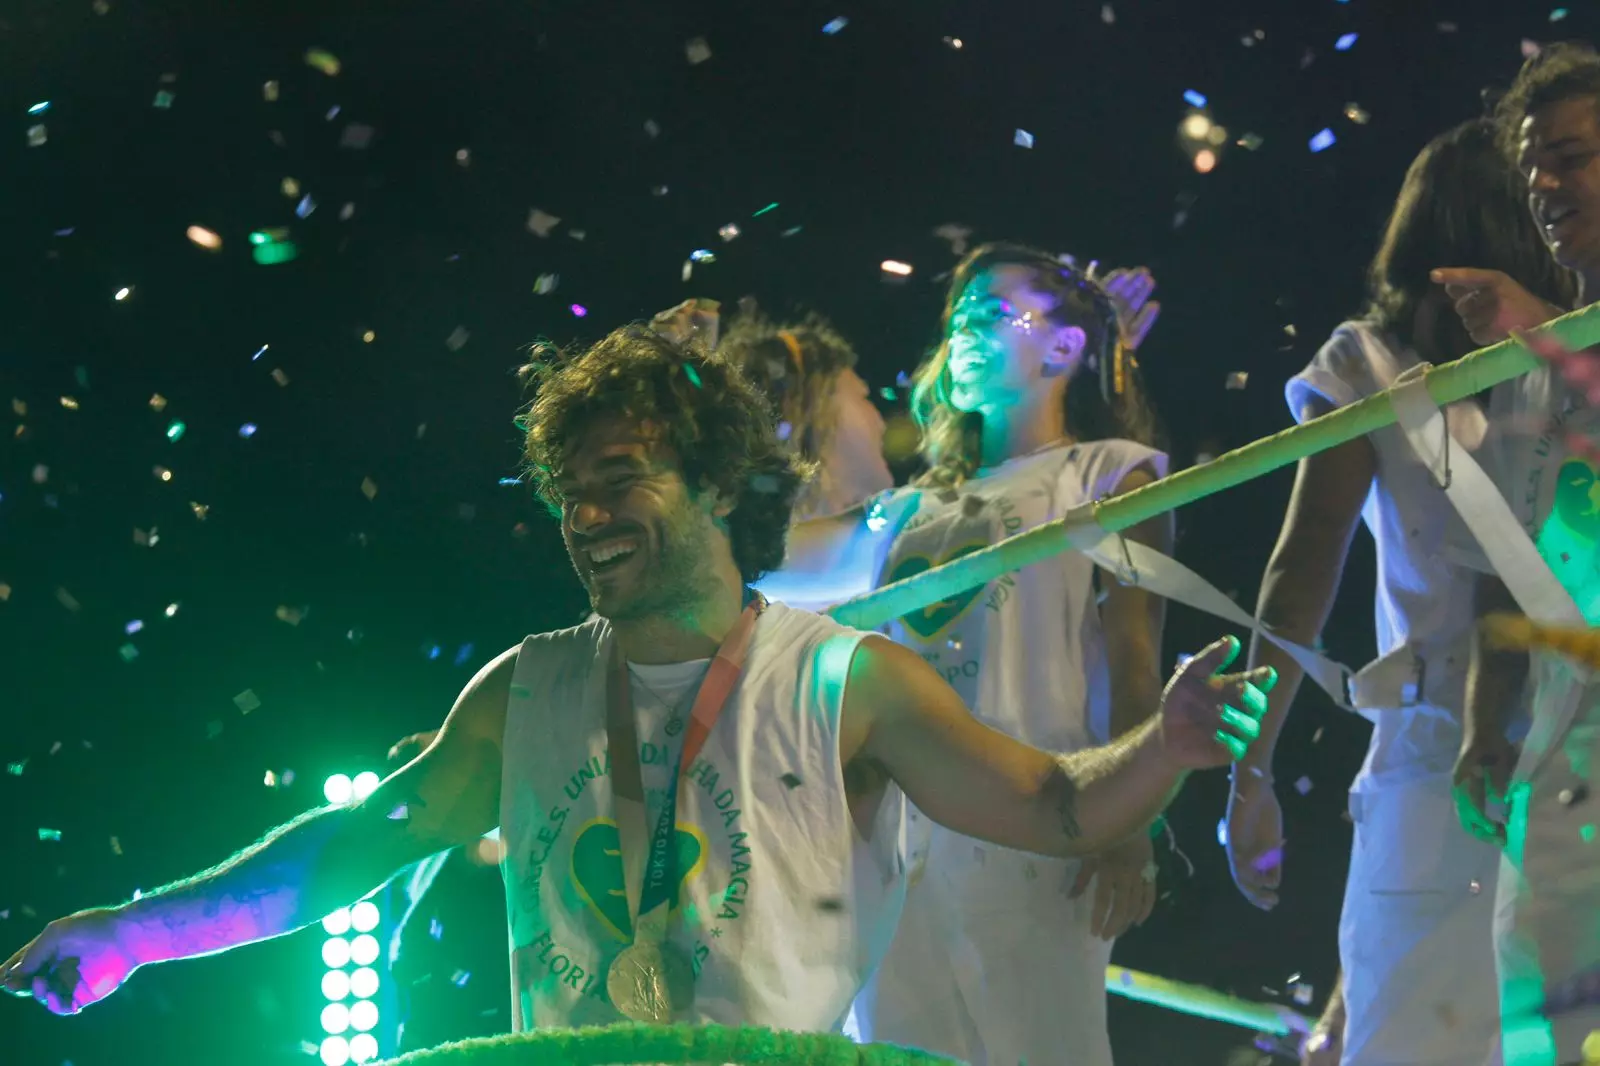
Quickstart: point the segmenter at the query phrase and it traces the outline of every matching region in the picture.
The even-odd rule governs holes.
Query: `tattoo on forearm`
[[[1081,836],[1081,829],[1078,822],[1076,808],[1077,786],[1063,768],[1060,772],[1060,788],[1057,803],[1057,811],[1063,833],[1071,841]]]

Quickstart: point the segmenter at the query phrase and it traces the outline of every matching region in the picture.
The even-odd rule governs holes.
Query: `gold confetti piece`
[[[0,582],[0,602],[5,602],[9,600],[12,591],[12,587],[8,583]]]
[[[311,48],[305,54],[305,62],[309,65],[330,77],[339,75],[341,68],[341,64],[338,58],[330,52],[319,48]]]
[[[60,396],[60,402],[61,406],[68,410],[76,411],[80,409],[79,401],[75,398],[70,396]]]
[[[62,587],[58,587],[55,591],[55,595],[59,603],[68,610],[74,612],[81,610],[81,605],[69,591]]]
[[[531,208],[527,221],[527,228],[536,235],[542,238],[547,238],[552,230],[561,223],[561,218],[547,213],[538,208]]]
[[[209,505],[205,505],[194,501],[189,501],[189,505],[197,520],[204,521],[208,515],[209,509]]]
[[[124,853],[118,837],[112,836],[110,839],[110,844],[113,854],[120,856]]]
[[[233,701],[242,713],[247,714],[261,707],[261,702],[252,689],[247,689],[234,697]]]
[[[362,338],[363,342],[368,343],[374,343],[376,336],[375,331],[368,330],[363,333]]]
[[[158,465],[153,467],[153,475],[163,482],[170,482],[173,476],[171,471],[163,466]]]
[[[48,138],[47,126],[41,124],[28,127],[26,136],[28,147],[40,147],[46,145]]]
[[[26,416],[27,412],[27,405],[21,398],[13,398],[12,403],[12,409],[15,414],[19,416]]]
[[[1242,390],[1247,386],[1248,376],[1248,372],[1240,371],[1236,371],[1228,374],[1226,381],[1226,388],[1230,390]]]
[[[222,238],[213,231],[197,225],[192,225],[187,228],[186,235],[190,241],[200,247],[213,251],[221,250],[223,245]]]
[[[374,499],[378,491],[378,487],[374,481],[369,477],[363,479],[360,487],[363,494],[370,500]]]
[[[276,102],[279,98],[279,83],[275,80],[269,80],[263,84],[263,99],[267,102]]]
[[[300,186],[297,180],[292,177],[285,177],[280,184],[280,189],[283,195],[288,198],[297,198],[300,194]]]
[[[470,165],[470,151],[467,147],[456,150],[455,159],[459,165],[466,167]]]
[[[163,411],[167,404],[167,401],[161,394],[157,393],[152,395],[149,401],[149,405],[154,411],[159,412]]]
[[[132,293],[132,288],[126,286],[118,289],[114,295],[114,300],[121,302],[126,300]]]
[[[276,383],[281,387],[286,387],[289,383],[289,379],[286,373],[280,368],[274,368],[271,372],[271,376]]]
[[[276,618],[293,626],[298,626],[304,617],[303,609],[281,605],[276,608]]]
[[[1297,336],[1297,330],[1295,325],[1291,323],[1284,326],[1283,331],[1286,335],[1292,338]]]
[[[1247,132],[1238,139],[1237,144],[1249,151],[1255,151],[1261,146],[1264,140],[1260,135],[1252,132]]]
[[[712,57],[712,50],[703,37],[697,37],[688,41],[685,46],[686,56],[690,65],[697,65],[708,60]]]
[[[1347,119],[1358,124],[1366,124],[1370,119],[1370,114],[1366,111],[1357,103],[1351,102],[1345,105],[1344,112]]]

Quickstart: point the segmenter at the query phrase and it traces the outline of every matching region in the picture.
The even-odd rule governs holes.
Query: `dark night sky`
[[[0,152],[7,193],[0,201],[0,396],[10,400],[0,452],[0,723],[0,761],[26,765],[0,778],[0,957],[53,917],[200,869],[312,803],[326,773],[380,767],[394,738],[435,725],[475,667],[526,633],[573,623],[585,605],[550,522],[513,475],[518,348],[539,335],[581,340],[694,295],[824,311],[856,342],[872,383],[889,386],[932,340],[950,245],[932,232],[947,222],[1156,272],[1165,312],[1142,358],[1180,464],[1288,425],[1281,385],[1360,299],[1361,272],[1408,160],[1429,136],[1479,110],[1478,90],[1515,72],[1522,40],[1593,35],[1596,23],[1580,11],[1552,26],[1549,5],[1430,0],[1159,2],[1087,2],[596,3],[226,4],[14,0],[0,17]],[[1118,951],[1118,962],[1260,998],[1283,997],[1295,972],[1326,994],[1349,831],[1340,813],[1368,731],[1308,693],[1279,750],[1290,843],[1283,906],[1257,915],[1232,890],[1214,834],[1226,785],[1215,773],[1192,781],[1173,818],[1196,871]],[[238,1066],[301,1063],[300,1040],[317,1035],[315,933],[221,958],[143,972],[112,1001],[64,1021],[23,1002],[0,1002],[6,1061],[25,1066],[145,1066],[225,1056]],[[1250,604],[1288,491],[1284,472],[1183,511],[1179,557]],[[1121,1063],[1221,1063],[1248,1033],[1114,1002],[1113,1032]],[[1371,657],[1371,549],[1362,537],[1327,643],[1347,663]],[[1175,135],[1193,87],[1231,133],[1262,136],[1257,152],[1228,147],[1213,174],[1195,174]],[[301,256],[278,267],[252,263],[248,232],[290,226]],[[1206,642],[1221,624],[1178,609],[1168,621],[1169,653]],[[292,176],[318,205],[303,221],[279,186]],[[884,284],[877,265],[891,256],[917,268],[904,284]],[[534,206],[564,220],[546,240],[525,228]],[[719,256],[684,285],[679,265],[701,246]],[[365,150],[339,147],[349,123],[376,130]],[[191,224],[223,236],[219,254],[185,240]],[[340,58],[333,78],[303,61],[312,46]],[[683,45],[704,36],[714,56],[691,67]],[[1325,126],[1339,141],[1315,156],[1306,142]],[[294,787],[266,789],[264,771],[289,769]],[[262,705],[244,716],[232,699],[248,688]],[[274,617],[280,605],[306,610],[297,627]],[[1342,117],[1348,101],[1371,112],[1367,126]],[[560,273],[556,293],[533,293],[544,273]]]

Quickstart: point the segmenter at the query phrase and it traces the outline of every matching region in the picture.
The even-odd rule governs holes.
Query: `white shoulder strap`
[[[1499,575],[1523,612],[1535,621],[1550,625],[1583,625],[1582,615],[1569,593],[1561,585],[1491,479],[1466,449],[1451,441],[1445,416],[1426,388],[1425,375],[1429,364],[1420,364],[1404,372],[1388,392],[1398,422],[1417,455],[1431,473],[1480,545],[1492,569]]]
[[[1075,547],[1124,584],[1135,585],[1167,599],[1200,610],[1257,633],[1286,652],[1301,666],[1307,677],[1324,690],[1339,707],[1352,710],[1347,688],[1353,672],[1316,651],[1278,636],[1204,578],[1171,557],[1119,534],[1110,534],[1094,520],[1092,502],[1075,508],[1066,517],[1067,532]]]

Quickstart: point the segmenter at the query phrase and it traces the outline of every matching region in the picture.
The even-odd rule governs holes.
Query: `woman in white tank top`
[[[1493,1025],[1459,1025],[1458,1019],[1493,1019],[1497,1009],[1492,930],[1499,849],[1460,830],[1451,794],[1451,770],[1460,746],[1476,574],[1458,561],[1476,545],[1397,425],[1301,461],[1277,545],[1263,577],[1257,616],[1288,639],[1304,644],[1315,641],[1332,606],[1355,527],[1363,518],[1378,548],[1375,606],[1378,657],[1352,685],[1355,707],[1375,724],[1367,757],[1350,790],[1354,840],[1338,936],[1343,977],[1306,1047],[1306,1066],[1377,1062],[1440,1066],[1484,1063],[1494,1041]],[[1301,422],[1378,393],[1419,362],[1447,363],[1477,347],[1457,322],[1444,291],[1428,279],[1433,266],[1462,263],[1504,270],[1553,300],[1568,294],[1567,280],[1549,258],[1527,210],[1516,175],[1497,148],[1492,123],[1465,123],[1429,142],[1409,169],[1369,272],[1369,307],[1359,320],[1344,323],[1285,390],[1293,416]],[[1284,852],[1282,813],[1272,783],[1274,745],[1301,678],[1300,668],[1280,649],[1257,638],[1251,662],[1276,666],[1284,682],[1273,692],[1261,742],[1236,768],[1228,813],[1228,850],[1236,882],[1247,899],[1266,910],[1276,905]],[[1484,444],[1488,424],[1482,405],[1470,399],[1445,408],[1452,446],[1474,453]]]
[[[1165,474],[1166,457],[1131,438],[1150,437],[1151,421],[1137,390],[1135,368],[1119,338],[1137,344],[1157,314],[1148,272],[1118,273],[1106,281],[1116,300],[1081,271],[1049,254],[1009,244],[978,248],[957,267],[947,301],[944,342],[917,378],[912,409],[922,426],[929,473],[915,484],[847,514],[797,526],[785,570],[766,583],[772,595],[838,601],[1058,517],[1076,504],[1128,490]],[[1053,862],[983,845],[922,822],[908,858],[915,873],[905,923],[856,1012],[862,1037],[923,1047],[973,1063],[1052,1063],[1069,1040],[1077,1063],[1109,1064],[1103,977],[1113,937],[1148,914],[1156,896],[1150,840],[1142,834],[1088,863]],[[1158,689],[1162,603],[1141,591],[1105,582],[1105,603],[1098,606],[1093,564],[1075,553],[1051,560],[890,624],[892,637],[917,649],[945,675],[980,719],[1021,739],[1071,750],[1103,742],[1138,723]],[[1164,516],[1128,533],[1160,550],[1170,549],[1171,521]]]

